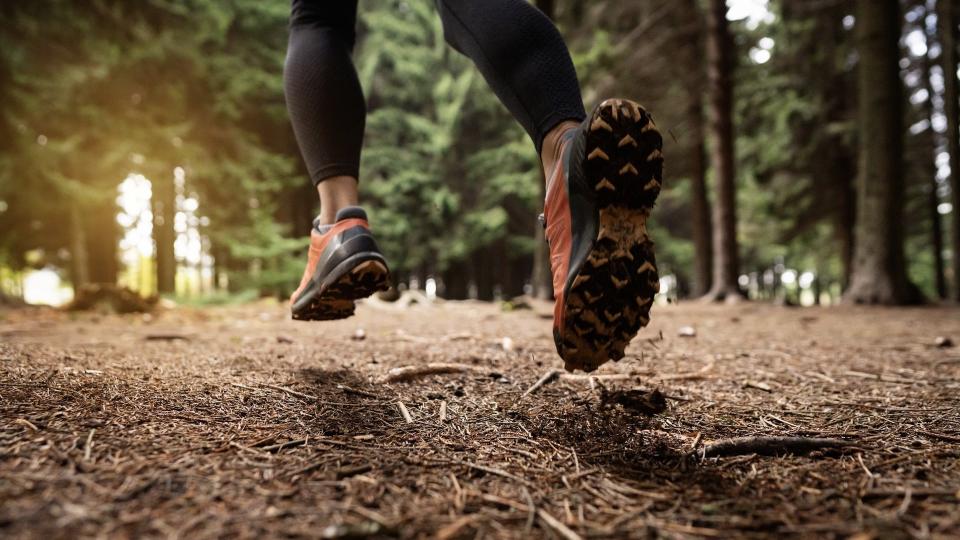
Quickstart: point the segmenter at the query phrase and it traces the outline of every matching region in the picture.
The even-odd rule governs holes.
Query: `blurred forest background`
[[[607,96],[630,97],[650,108],[666,136],[667,177],[653,225],[665,296],[768,299],[806,305],[841,301],[898,304],[960,297],[960,209],[958,104],[957,7],[951,0],[679,0],[537,0],[535,4],[556,21],[572,50],[589,108]],[[0,290],[8,299],[60,303],[84,283],[120,284],[147,296],[158,294],[200,303],[261,296],[285,297],[298,282],[317,198],[298,154],[284,104],[282,81],[289,5],[287,0],[48,0],[0,2]],[[370,110],[361,176],[362,199],[399,283],[450,298],[506,299],[522,293],[549,295],[545,250],[535,217],[542,209],[542,177],[533,147],[466,59],[447,47],[431,0],[362,0],[355,58]]]

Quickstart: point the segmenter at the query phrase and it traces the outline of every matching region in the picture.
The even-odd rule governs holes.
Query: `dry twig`
[[[409,381],[418,378],[434,375],[478,371],[479,367],[458,363],[431,363],[423,365],[401,367],[392,369],[383,377],[382,382],[388,383]]]
[[[262,387],[270,388],[276,390],[298,397],[309,400],[316,401],[320,400],[319,397],[299,392],[288,388],[266,383],[261,383]]]
[[[523,395],[527,396],[535,392],[545,385],[550,383],[557,379],[561,373],[559,370],[551,369],[546,372],[543,376],[525,391]]]
[[[744,437],[727,439],[710,442],[702,448],[701,453],[702,457],[711,457],[734,456],[751,454],[766,455],[772,455],[792,453],[803,453],[826,448],[841,448],[853,446],[853,442],[839,439],[773,436],[763,436],[759,437]]]
[[[542,509],[537,509],[536,511],[541,520],[563,538],[567,540],[581,540],[582,537],[570,529],[560,521]]]

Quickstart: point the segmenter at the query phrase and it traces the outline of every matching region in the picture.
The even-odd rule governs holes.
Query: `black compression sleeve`
[[[360,156],[365,125],[366,106],[362,91],[351,57],[355,36],[357,0],[343,0],[313,2],[302,0],[293,0],[290,36],[284,72],[284,85],[287,105],[299,147],[312,179],[315,184],[327,178],[340,175],[358,177]]]
[[[561,36],[549,18],[525,0],[437,0],[447,42],[460,52],[471,58],[495,93],[533,139],[539,152],[545,135],[556,125],[565,120],[581,121],[586,117],[576,72],[567,48]]]

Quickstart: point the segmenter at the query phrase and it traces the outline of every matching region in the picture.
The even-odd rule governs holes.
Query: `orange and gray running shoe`
[[[312,230],[307,266],[298,289],[291,296],[292,318],[298,320],[330,320],[347,318],[354,314],[355,300],[367,297],[379,290],[389,289],[389,272],[386,262],[373,237],[364,210],[358,207],[347,207],[338,211],[334,225],[322,226],[315,222]]]
[[[647,234],[646,223],[661,188],[663,161],[661,136],[650,116],[641,106],[629,100],[612,99],[602,102],[584,123],[563,135],[561,161],[550,174],[545,203],[544,220],[550,251],[555,299],[554,334],[556,347],[568,370],[593,371],[607,361],[622,359],[625,348],[642,327],[649,323],[649,313],[659,286],[653,243]]]

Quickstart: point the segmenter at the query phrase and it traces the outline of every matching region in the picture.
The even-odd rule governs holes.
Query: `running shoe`
[[[389,289],[389,271],[384,257],[380,251],[370,230],[365,211],[358,207],[347,207],[338,211],[334,225],[321,226],[315,220],[312,231],[307,266],[298,289],[291,296],[292,318],[298,320],[332,320],[350,317],[355,311],[355,300],[367,297],[378,291]]]
[[[593,371],[606,362],[623,358],[625,348],[642,327],[649,323],[649,313],[659,286],[653,243],[647,233],[647,221],[661,189],[663,161],[662,138],[649,114],[637,104],[628,100],[612,99],[602,102],[581,125],[565,133],[561,143],[563,154],[548,183],[543,220],[550,251],[555,299],[554,326],[555,344],[567,370]]]

